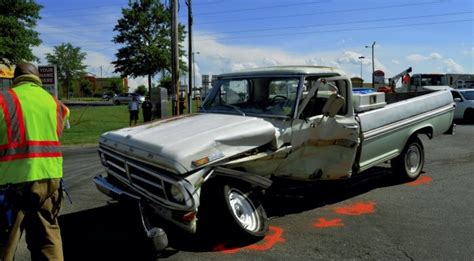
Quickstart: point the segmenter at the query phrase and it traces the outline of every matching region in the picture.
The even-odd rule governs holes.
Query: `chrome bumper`
[[[96,185],[97,189],[101,192],[110,197],[119,200],[131,200],[140,201],[141,197],[137,195],[127,192],[109,183],[104,177],[100,176],[96,176],[93,180]]]

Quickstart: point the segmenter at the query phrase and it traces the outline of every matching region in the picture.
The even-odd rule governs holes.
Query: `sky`
[[[193,24],[193,48],[195,60],[195,79],[199,87],[202,74],[217,74],[255,67],[279,65],[320,65],[338,67],[352,77],[361,77],[367,82],[371,82],[372,58],[375,70],[382,70],[388,78],[412,66],[414,73],[474,73],[474,0],[395,0],[385,1],[361,0],[192,0]],[[43,7],[40,13],[41,17],[36,28],[43,43],[32,50],[44,65],[44,53],[52,52],[54,46],[68,42],[87,53],[85,61],[89,73],[105,77],[116,75],[112,64],[118,47],[112,41],[117,20],[122,17],[121,10],[128,7],[128,0],[37,0]],[[187,6],[185,0],[179,0],[179,22],[187,26]],[[143,78],[129,79],[131,89],[148,82]],[[375,41],[373,58],[371,46]],[[188,77],[183,74],[183,83]],[[169,1],[162,1],[169,7]],[[184,44],[187,50],[187,37]]]

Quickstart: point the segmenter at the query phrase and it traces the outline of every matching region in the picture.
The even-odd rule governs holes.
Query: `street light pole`
[[[362,62],[365,57],[363,56],[361,56],[357,58],[361,59],[360,60],[360,77],[363,81],[363,71],[362,71],[363,69],[362,64],[363,66]]]
[[[375,40],[371,46],[365,46],[365,48],[371,48],[372,50],[372,88],[375,88],[374,77],[375,68],[374,65],[374,47],[376,43]]]

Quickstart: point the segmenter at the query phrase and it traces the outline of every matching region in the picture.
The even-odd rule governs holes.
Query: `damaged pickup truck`
[[[271,187],[274,178],[308,181],[349,179],[376,165],[390,161],[394,173],[407,180],[418,179],[424,164],[424,151],[422,143],[418,136],[424,134],[430,138],[453,130],[454,103],[450,91],[436,91],[398,97],[391,103],[385,101],[385,94],[366,90],[352,90],[351,80],[340,70],[329,67],[307,66],[287,66],[262,68],[220,75],[198,113],[161,120],[138,126],[104,133],[100,138],[99,154],[106,171],[105,175],[95,177],[94,181],[100,191],[116,199],[133,198],[149,209],[146,213],[148,221],[157,215],[189,232],[194,233],[207,223],[224,227],[220,230],[257,238],[265,235],[268,225],[266,214],[261,202],[262,192]]]

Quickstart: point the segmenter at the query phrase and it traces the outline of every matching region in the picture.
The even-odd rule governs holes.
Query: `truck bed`
[[[363,133],[388,125],[426,113],[434,112],[438,109],[446,107],[452,107],[453,101],[451,95],[446,95],[445,91],[435,91],[437,92],[409,93],[395,93],[387,95],[386,100],[388,104],[385,107],[364,112],[356,114],[359,116],[361,124],[361,129]]]

